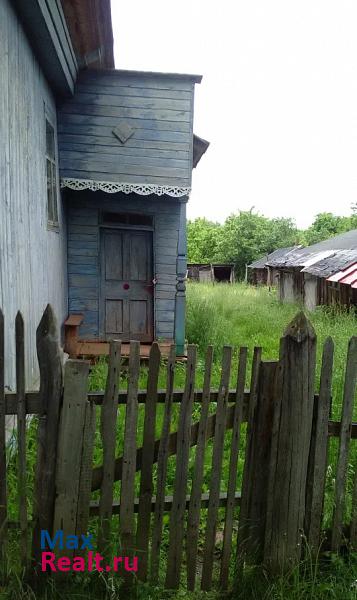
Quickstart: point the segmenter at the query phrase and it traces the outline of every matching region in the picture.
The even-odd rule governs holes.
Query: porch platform
[[[70,358],[87,357],[96,357],[109,355],[109,342],[97,340],[81,340],[79,337],[79,328],[83,320],[83,314],[71,314],[64,323],[65,339],[64,349]],[[159,346],[162,356],[166,358],[169,356],[170,348],[174,341],[172,340],[159,341]],[[150,351],[152,343],[140,343],[140,357],[144,360],[149,358]],[[122,343],[122,356],[129,356],[130,350],[130,343]],[[185,355],[177,358],[185,359]]]
[[[109,355],[109,342],[105,342],[96,340],[94,341],[77,341],[76,345],[75,356],[71,356],[71,358],[86,357],[96,357]],[[162,357],[168,358],[170,349],[173,342],[158,342]],[[151,344],[140,344],[140,358],[144,360],[148,359],[150,354]],[[130,348],[130,343],[122,343],[121,348],[121,355],[129,358]]]

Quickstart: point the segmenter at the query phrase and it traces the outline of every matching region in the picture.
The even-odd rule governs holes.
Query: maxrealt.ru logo
[[[104,557],[94,550],[92,535],[64,535],[63,530],[57,530],[52,537],[47,530],[41,530],[41,571],[66,572],[73,571],[78,572],[82,572],[86,571],[91,572],[95,570],[99,572],[118,572],[122,570],[129,572],[137,572],[138,568],[138,560],[137,556],[130,558],[127,556],[114,556],[112,564],[103,565]],[[67,556],[63,555],[63,550],[71,550],[88,551],[84,556]],[[61,551],[61,556],[57,558],[55,552],[56,549]]]

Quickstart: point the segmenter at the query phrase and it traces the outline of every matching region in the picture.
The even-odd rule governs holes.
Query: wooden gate
[[[352,338],[348,347],[341,422],[330,420],[333,344],[330,338],[324,344],[318,396],[315,392],[316,335],[303,314],[297,316],[282,336],[279,361],[262,361],[261,349],[255,347],[250,371],[250,390],[246,390],[248,351],[244,346],[235,354],[230,346],[223,347],[219,389],[212,389],[213,347],[207,349],[202,390],[196,388],[197,348],[189,345],[183,390],[175,390],[175,355],[173,346],[168,360],[162,361],[157,343],[152,346],[143,389],[139,388],[140,366],[139,342],[131,341],[129,363],[121,357],[121,342],[111,340],[106,392],[88,392],[89,365],[86,361],[67,360],[62,383],[62,368],[54,317],[48,306],[36,334],[41,376],[41,391],[25,393],[24,373],[24,325],[20,313],[16,320],[16,354],[17,393],[4,393],[4,318],[0,317],[0,525],[2,553],[6,547],[8,527],[20,527],[21,564],[38,570],[41,559],[40,531],[45,529],[52,533],[60,529],[66,535],[94,533],[95,547],[110,568],[114,555],[138,557],[138,578],[169,588],[209,589],[215,584],[228,589],[238,566],[261,563],[274,572],[298,563],[304,551],[304,539],[316,555],[322,543],[336,552],[343,545],[357,549],[357,470],[355,465],[352,489],[346,489],[351,440],[357,439],[357,423],[352,422],[357,376],[357,338]],[[5,415],[17,414],[17,435],[19,520],[15,523],[8,518]],[[28,514],[28,494],[26,474],[26,414],[38,415],[38,454],[32,514]],[[333,436],[339,438],[331,527],[327,532],[322,528],[329,439]],[[166,372],[166,389],[157,388],[161,368]],[[346,523],[345,510],[347,501],[353,506]],[[29,530],[32,534],[32,548],[28,547]],[[133,574],[126,574],[129,583]]]

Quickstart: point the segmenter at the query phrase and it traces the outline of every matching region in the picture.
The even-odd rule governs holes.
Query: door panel
[[[104,242],[105,246],[105,277],[106,281],[112,280],[119,281],[123,280],[124,276],[123,261],[124,263],[123,248],[123,235],[119,232],[109,232],[105,234]]]
[[[108,335],[111,334],[123,334],[123,300],[108,300],[108,298],[105,302],[105,329]]]
[[[153,338],[153,287],[152,283],[153,273],[152,233],[144,231],[102,229],[101,234],[101,334],[104,339],[116,337],[124,341],[134,339],[144,342],[151,342]]]

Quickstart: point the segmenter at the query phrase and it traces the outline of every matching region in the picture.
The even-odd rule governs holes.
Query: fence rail
[[[347,352],[341,421],[330,420],[334,345],[330,338],[325,342],[321,365],[319,388],[315,394],[316,336],[305,316],[299,313],[281,337],[279,361],[263,361],[259,347],[254,349],[251,373],[250,389],[246,389],[248,348],[240,347],[235,389],[228,388],[233,367],[231,346],[223,347],[219,388],[212,388],[213,348],[208,348],[205,361],[203,389],[196,389],[197,349],[189,345],[184,389],[174,390],[175,355],[173,346],[163,362],[158,344],[151,345],[145,390],[139,390],[140,352],[139,342],[130,342],[129,365],[125,368],[127,389],[118,389],[123,360],[120,341],[111,341],[105,392],[88,392],[89,365],[86,361],[67,360],[63,373],[55,316],[48,305],[37,331],[37,347],[41,378],[39,392],[25,392],[24,365],[24,326],[20,313],[16,319],[16,392],[5,393],[4,317],[0,311],[0,549],[4,558],[9,528],[20,528],[19,553],[22,565],[39,574],[41,561],[40,532],[44,529],[78,535],[96,528],[97,550],[109,560],[115,540],[120,543],[121,553],[131,557],[138,555],[138,579],[159,583],[172,590],[185,583],[188,590],[209,590],[215,584],[227,590],[237,566],[262,563],[273,572],[289,567],[302,559],[302,532],[315,554],[325,536],[330,549],[357,548],[357,464],[353,469],[351,516],[346,520],[348,474],[353,454],[353,440],[357,439],[357,423],[353,422],[357,374],[357,338],[351,338]],[[9,490],[5,429],[7,415],[17,416],[18,521],[9,520],[7,501]],[[334,508],[329,535],[323,529],[330,438],[339,439],[335,473]],[[26,414],[38,416],[37,456],[33,497],[28,499]],[[166,389],[158,389],[159,369],[166,369]],[[32,548],[27,542],[32,531]],[[126,575],[126,585],[133,581]]]

